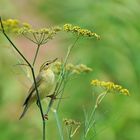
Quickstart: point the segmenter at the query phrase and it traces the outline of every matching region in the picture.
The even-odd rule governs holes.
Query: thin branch
[[[56,91],[56,96],[58,94],[63,82],[64,82],[65,78],[65,67],[68,60],[70,54],[72,50],[79,38],[79,36],[78,36],[75,41],[71,46],[69,46],[65,59],[63,64],[62,67],[59,77],[60,77],[60,81],[58,78],[59,83],[58,81],[58,85]],[[61,100],[60,98],[57,105],[57,110],[60,104]],[[61,98],[64,92],[64,89],[63,92],[62,91],[60,96]],[[64,86],[64,88],[65,88],[65,87]]]
[[[39,44],[38,44],[35,54],[33,61],[33,64],[32,65],[34,66],[39,52],[40,46]]]
[[[23,33],[22,34],[23,36],[32,42],[36,44],[38,43],[36,42],[29,37]]]
[[[72,45],[68,48],[68,52],[67,53],[63,64],[61,70],[57,81],[56,84],[53,94],[55,95],[53,96],[57,96],[58,94],[64,79],[65,67],[66,64],[69,56],[72,50],[72,49],[75,45],[79,38],[79,36],[78,36]],[[47,109],[46,114],[48,114],[51,107],[53,103],[54,99],[52,97],[51,99],[48,106],[47,105]],[[60,98],[57,105],[57,109],[58,109],[61,99],[62,98]],[[63,94],[63,93],[64,92],[60,93]],[[61,95],[60,95],[61,97],[63,96]]]
[[[38,40],[35,34],[36,33],[32,33],[33,36],[36,42],[38,42]]]
[[[80,127],[80,125],[78,125],[71,134],[70,137],[72,138]]]
[[[32,73],[35,86],[35,87],[37,98],[39,104],[39,108],[40,110],[43,123],[43,140],[45,140],[45,120],[43,111],[41,102],[38,90],[36,81],[35,76],[34,70],[35,69],[31,68]]]
[[[53,110],[57,124],[57,125],[59,132],[59,133],[61,140],[64,140],[62,129],[59,119],[58,115],[57,110]]]
[[[44,39],[43,39],[41,44],[43,45],[47,43],[49,38],[49,36],[46,37],[46,39],[44,35]]]
[[[45,37],[45,33],[41,33],[40,37],[38,38],[40,38],[38,43],[41,45],[42,45],[42,43]]]
[[[2,21],[1,16],[0,18],[0,22],[2,30],[2,31],[4,35],[14,48],[25,61],[30,67],[32,67],[30,63],[28,61],[24,56],[17,48],[7,35],[5,32]]]
[[[48,41],[49,37],[48,35],[45,39],[45,35],[43,41],[42,39],[42,44],[46,44]]]
[[[60,82],[58,83],[60,83],[58,88],[57,88],[56,92],[57,94],[62,84],[64,79],[65,69],[66,64],[68,60],[68,58],[72,50],[79,38],[79,36],[78,36],[75,41],[71,46],[69,46],[66,56],[64,62],[62,66],[62,69],[60,73]]]
[[[45,38],[45,35],[47,34],[43,33],[43,36],[41,41],[40,44],[42,44]]]
[[[59,94],[60,92],[60,100],[59,98],[56,108],[57,112],[58,111],[61,101],[62,97],[64,93],[64,90],[66,86],[67,82],[67,80],[66,82],[67,77],[64,82],[64,84],[62,90],[57,93]]]
[[[102,102],[102,101],[105,97],[107,95],[108,92],[108,90],[102,93],[97,97],[95,105],[90,115],[89,120],[87,126],[86,126],[86,130],[85,130],[85,138],[87,135],[92,126],[95,124],[95,119],[93,120],[93,117],[95,117],[95,113],[96,113],[96,111],[100,103]],[[93,121],[93,122],[92,122]]]
[[[32,74],[34,83],[35,84],[35,88],[38,102],[39,103],[39,107],[42,119],[43,123],[43,140],[45,140],[45,119],[43,113],[43,111],[41,103],[39,94],[36,81],[35,76],[34,69],[30,63],[25,57],[18,49],[15,45],[7,35],[5,32],[2,21],[1,16],[0,18],[0,22],[2,30],[2,31],[4,35],[14,48],[18,53],[25,61],[27,63],[31,69]]]

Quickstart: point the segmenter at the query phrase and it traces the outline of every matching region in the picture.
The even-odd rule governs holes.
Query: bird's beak
[[[50,62],[50,64],[54,63],[58,58],[56,58]]]

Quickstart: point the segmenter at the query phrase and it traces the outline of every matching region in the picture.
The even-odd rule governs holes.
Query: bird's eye
[[[49,63],[46,63],[46,65],[49,65]]]

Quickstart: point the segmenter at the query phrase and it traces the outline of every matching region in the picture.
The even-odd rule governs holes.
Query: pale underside
[[[53,71],[49,69],[46,71],[42,71],[38,76],[36,79],[38,91],[39,91],[40,99],[42,99],[51,94],[51,90],[52,90],[54,85],[54,81],[55,77],[53,72],[51,72]],[[36,95],[35,88],[34,84],[33,84],[28,93],[29,94],[24,103],[24,105],[27,105],[27,103],[29,107],[33,102],[37,101],[37,97]]]

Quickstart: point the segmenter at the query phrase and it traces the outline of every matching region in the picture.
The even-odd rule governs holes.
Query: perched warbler
[[[57,60],[57,58],[51,61],[46,61],[40,68],[40,70],[38,76],[36,77],[36,81],[39,94],[40,98],[41,99],[45,98],[47,96],[49,97],[51,91],[54,85],[55,80],[55,76],[53,71],[51,69],[51,64]],[[36,101],[38,105],[38,103],[36,93],[35,86],[34,82],[28,92],[28,95],[24,102],[23,107],[24,105],[24,109],[19,119],[21,119],[23,117],[30,106],[30,105]]]

